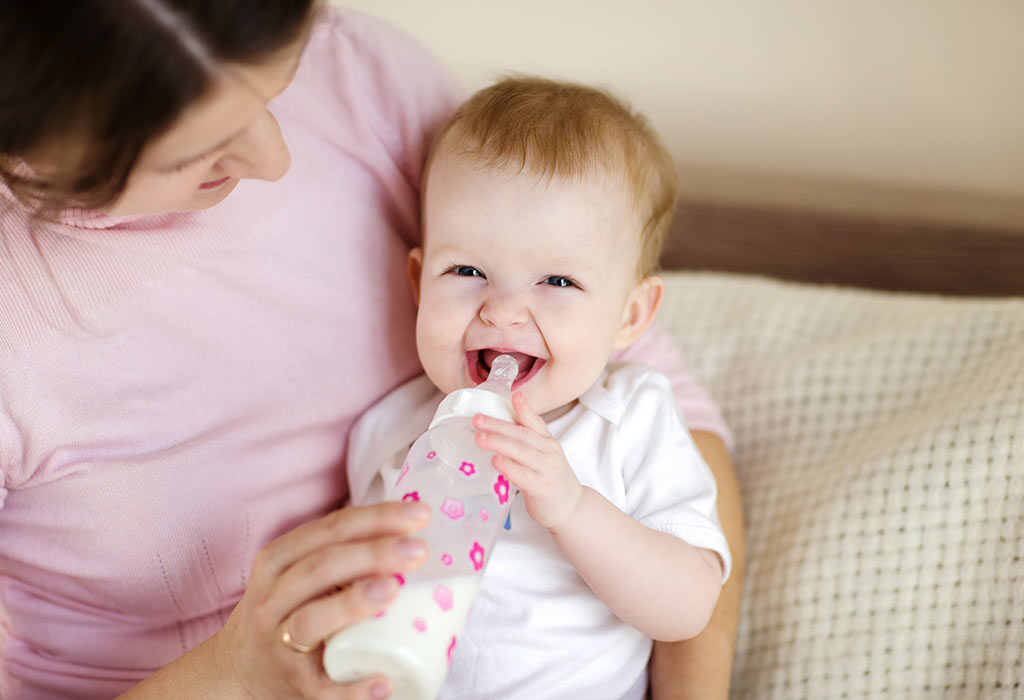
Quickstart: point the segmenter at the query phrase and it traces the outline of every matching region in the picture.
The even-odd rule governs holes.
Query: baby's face
[[[614,348],[625,343],[623,324],[637,286],[636,269],[639,216],[628,207],[624,188],[595,178],[586,182],[541,179],[532,174],[485,167],[473,161],[439,154],[432,164],[424,197],[424,248],[411,254],[410,273],[419,290],[417,341],[419,355],[428,376],[444,392],[476,385],[486,378],[492,358],[502,352],[514,353],[521,368],[514,388],[523,390],[532,408],[542,414],[573,401],[596,380]]]

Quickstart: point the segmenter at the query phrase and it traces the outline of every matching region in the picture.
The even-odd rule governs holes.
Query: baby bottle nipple
[[[487,380],[477,387],[492,391],[504,397],[509,397],[512,385],[518,373],[518,364],[514,357],[507,354],[503,354],[495,358],[491,366]]]

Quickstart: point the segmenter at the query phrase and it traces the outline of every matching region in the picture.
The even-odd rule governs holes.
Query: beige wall
[[[986,223],[1024,224],[1024,2],[1017,0],[521,0],[349,0],[343,4],[390,19],[421,39],[472,89],[488,83],[504,68],[605,84],[648,114],[670,144],[690,193],[697,197],[800,204]]]

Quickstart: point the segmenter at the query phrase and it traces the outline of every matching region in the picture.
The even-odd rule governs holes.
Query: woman
[[[330,686],[320,666],[319,645],[330,633],[377,610],[397,593],[391,572],[417,567],[425,553],[415,534],[426,515],[397,504],[336,510],[347,494],[342,460],[349,423],[379,396],[419,371],[412,341],[414,309],[404,278],[405,250],[416,241],[418,172],[432,130],[455,106],[458,91],[434,59],[396,30],[358,14],[318,9],[313,1],[83,0],[74,3],[5,3],[0,20],[7,78],[0,87],[0,166],[5,184],[0,209],[0,578],[3,662],[0,697],[147,697],[338,698],[387,697],[390,685],[381,677],[346,686]],[[655,651],[654,697],[708,696],[727,687],[738,600],[737,569],[709,630],[685,647],[668,646]],[[638,352],[677,378],[684,412],[721,485],[721,516],[733,550],[741,546],[738,500],[717,414],[660,338],[652,335]]]

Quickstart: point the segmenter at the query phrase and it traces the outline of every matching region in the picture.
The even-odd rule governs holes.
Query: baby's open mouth
[[[467,362],[471,379],[477,384],[481,383],[486,380],[492,363],[497,356],[504,354],[509,355],[517,361],[518,367],[517,377],[513,384],[513,389],[531,379],[543,365],[545,360],[526,354],[512,351],[492,349],[482,349],[467,353]]]

